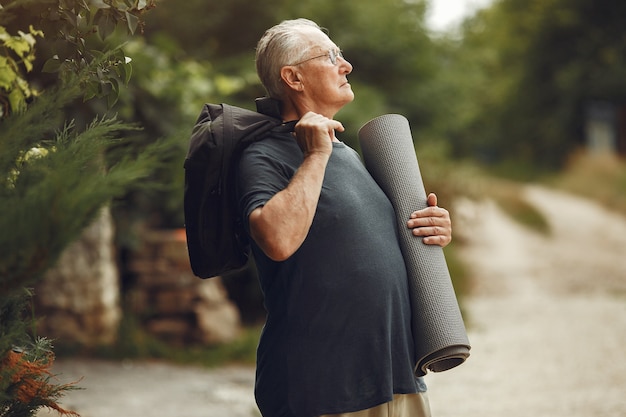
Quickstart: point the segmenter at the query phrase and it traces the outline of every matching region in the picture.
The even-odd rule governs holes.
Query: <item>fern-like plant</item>
[[[44,338],[31,339],[28,330],[32,317],[28,318],[28,306],[33,293],[27,290],[21,290],[9,297],[0,297],[0,417],[29,417],[34,415],[42,406],[56,410],[62,415],[78,415],[59,406],[58,401],[68,390],[76,389],[75,383],[58,384],[50,370],[54,359],[51,341]]]
[[[100,209],[147,177],[160,164],[162,143],[154,143],[133,154],[110,153],[113,148],[119,149],[132,140],[132,132],[136,127],[109,116],[99,116],[85,126],[76,124],[66,109],[82,97],[85,101],[98,96],[111,104],[116,101],[121,87],[130,78],[130,63],[118,46],[104,41],[120,23],[131,34],[141,25],[140,16],[154,5],[154,0],[127,2],[102,2],[31,0],[14,0],[0,4],[0,413],[0,417],[31,417],[41,407],[52,408],[66,415],[76,414],[61,408],[56,400],[73,385],[55,384],[50,370],[54,357],[50,340],[36,338],[32,330],[34,318],[28,307],[31,295],[29,290],[57,260],[62,252],[95,218]],[[35,52],[46,64],[35,67]],[[23,34],[24,24],[32,23],[28,32]],[[42,73],[57,73],[54,79]],[[38,48],[40,42],[48,47]]]

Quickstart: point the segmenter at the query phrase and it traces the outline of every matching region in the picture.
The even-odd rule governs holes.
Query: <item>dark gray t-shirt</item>
[[[413,376],[413,344],[410,332],[410,309],[405,266],[398,243],[395,216],[390,202],[366,170],[356,152],[343,143],[333,143],[333,151],[326,169],[321,195],[310,231],[301,247],[285,262],[273,262],[253,243],[253,248],[268,315],[258,348],[256,392],[257,403],[265,417],[287,416],[308,417],[366,409],[391,400],[394,393],[411,393],[425,390],[422,380]],[[302,153],[293,137],[287,134],[263,140],[247,147],[240,162],[239,188],[240,206],[246,219],[254,209],[264,204],[275,194],[285,188],[302,162]]]

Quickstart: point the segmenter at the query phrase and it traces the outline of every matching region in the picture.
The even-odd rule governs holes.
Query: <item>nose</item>
[[[353,68],[352,64],[343,57],[338,57],[337,59],[340,64],[339,65],[342,71],[346,73],[346,74],[350,74],[352,72]]]

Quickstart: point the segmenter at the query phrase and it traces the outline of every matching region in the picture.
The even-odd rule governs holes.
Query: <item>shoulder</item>
[[[271,158],[287,161],[300,158],[302,153],[297,143],[290,133],[273,133],[251,143],[243,150],[242,159],[256,158],[260,157]]]

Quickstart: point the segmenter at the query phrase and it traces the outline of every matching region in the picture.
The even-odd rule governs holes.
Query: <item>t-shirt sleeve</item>
[[[244,224],[248,227],[248,217],[253,210],[265,204],[278,192],[286,188],[296,169],[289,162],[279,158],[272,154],[271,149],[267,149],[253,144],[244,151],[239,162],[237,180],[237,186],[238,206],[244,220]]]

